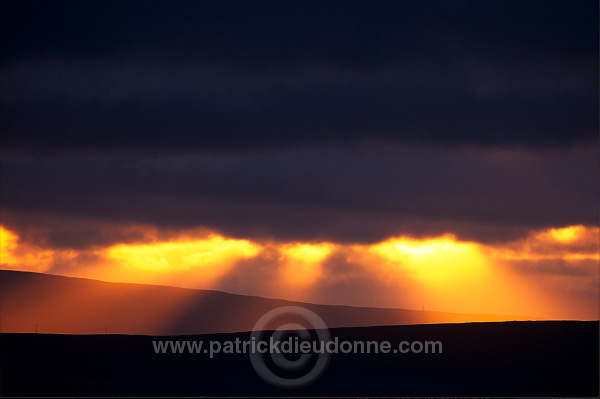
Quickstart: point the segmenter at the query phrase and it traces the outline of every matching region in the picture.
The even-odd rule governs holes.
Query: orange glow
[[[295,244],[291,245],[285,245],[280,249],[283,254],[291,259],[303,262],[312,263],[316,263],[321,261],[330,253],[333,246],[332,244]]]
[[[204,288],[211,288],[215,281],[227,273],[234,264],[239,260],[256,256],[261,251],[261,246],[246,240],[229,239],[216,235],[211,235],[207,238],[197,239],[184,238],[177,241],[159,242],[148,244],[119,244],[106,249],[105,256],[113,265],[117,264],[117,270],[114,270],[112,278],[118,277],[120,281],[128,281],[131,277],[141,273],[146,275],[145,282],[161,283],[161,279],[166,279],[172,284],[171,279],[186,280],[183,276],[188,275],[196,286]]]
[[[280,276],[282,284],[288,289],[294,290],[305,289],[316,283],[322,276],[322,267],[321,263],[331,252],[335,246],[329,243],[311,244],[302,243],[298,244],[282,244],[278,251],[283,255],[283,268]]]
[[[397,237],[366,248],[370,252],[375,254],[381,258],[378,263],[388,268],[387,280],[400,282],[409,278],[413,280],[398,294],[404,297],[409,296],[435,310],[452,311],[460,308],[461,312],[524,315],[533,312],[531,304],[538,301],[517,281],[494,266],[493,262],[485,256],[482,245],[476,243],[458,241],[455,236],[448,234],[443,236],[421,240],[407,237]]]
[[[557,241],[565,243],[569,243],[574,241],[581,237],[585,233],[585,228],[580,225],[575,226],[571,226],[562,228],[551,229],[541,234],[547,234],[553,239]]]
[[[350,245],[328,242],[313,243],[276,241],[259,243],[248,240],[234,239],[198,230],[185,236],[169,236],[164,232],[152,231],[143,235],[144,241],[133,244],[120,243],[111,246],[74,250],[54,249],[30,243],[14,232],[0,226],[1,263],[3,268],[52,273],[117,282],[145,283],[218,290],[314,302],[325,292],[339,304],[420,309],[422,304],[428,309],[451,312],[526,315],[542,317],[567,317],[574,312],[587,315],[597,313],[597,304],[582,300],[598,294],[599,228],[576,225],[531,232],[529,237],[494,246],[462,241],[452,234],[422,239],[406,236],[394,237],[373,245]],[[354,296],[356,286],[362,289],[361,293]]]
[[[17,246],[18,236],[10,231],[1,226],[0,227],[0,259],[2,264],[7,263],[13,263],[12,254]]]
[[[150,244],[132,245],[120,244],[107,249],[107,256],[121,262],[127,267],[157,271],[180,270],[188,270],[192,268],[213,269],[225,264],[229,264],[240,258],[254,257],[260,250],[260,246],[245,240],[226,239],[219,236],[213,235],[206,239],[188,241],[162,242]]]
[[[587,228],[580,225],[549,229],[533,233],[528,237],[522,240],[518,240],[501,246],[487,248],[490,256],[500,259],[511,260],[529,260],[534,261],[538,260],[559,259],[567,261],[592,260],[600,260],[599,246],[600,234],[600,229],[596,227]]]
[[[48,271],[56,262],[74,259],[77,255],[76,251],[68,250],[53,250],[31,245],[21,243],[17,234],[1,226],[0,227],[0,265],[5,268],[8,268],[27,271],[42,272]]]
[[[419,279],[431,284],[447,284],[466,276],[471,276],[475,273],[481,273],[485,260],[475,244],[457,241],[451,234],[436,238],[423,240],[417,240],[404,237],[394,238],[370,247],[369,250],[381,256],[392,264],[406,268],[410,273]]]

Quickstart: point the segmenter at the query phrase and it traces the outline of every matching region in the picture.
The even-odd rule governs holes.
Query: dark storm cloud
[[[473,149],[449,150],[397,145],[285,150],[267,150],[243,153],[195,153],[160,155],[145,154],[132,158],[128,154],[6,155],[2,167],[4,225],[19,230],[32,227],[52,232],[52,245],[83,246],[114,241],[139,239],[139,231],[120,229],[111,237],[106,227],[98,227],[93,220],[119,225],[148,224],[166,229],[211,228],[229,236],[257,239],[308,240],[330,240],[336,242],[374,242],[393,235],[405,234],[421,236],[455,233],[461,238],[484,242],[509,240],[524,236],[532,229],[578,224],[595,225],[597,221],[597,148],[593,146],[543,151]],[[44,226],[44,218],[31,215],[35,212],[67,220],[79,220],[76,230],[50,219]]]
[[[140,149],[171,150],[281,147],[320,142],[365,141],[541,147],[558,146],[595,139],[597,130],[598,88],[597,26],[598,4],[592,1],[497,1],[263,2],[148,2],[141,6],[132,2],[18,2],[3,2],[1,16],[0,72],[1,142],[4,148],[48,150],[75,149]]]

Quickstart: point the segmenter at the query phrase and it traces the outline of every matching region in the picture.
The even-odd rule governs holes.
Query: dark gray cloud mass
[[[598,89],[598,3],[593,1],[390,1],[213,2],[147,2],[142,6],[132,2],[48,2],[3,1],[0,54],[2,81],[0,92],[2,144],[4,148],[66,149],[220,149],[294,145],[326,142],[369,141],[547,147],[594,139],[597,131]]]
[[[53,246],[82,246],[142,238],[138,232],[114,227],[139,223],[174,229],[206,227],[237,237],[373,242],[397,234],[427,235],[454,232],[462,238],[491,241],[515,238],[534,228],[574,224],[597,224],[598,38],[598,5],[597,1],[284,1],[146,2],[4,1],[0,6],[0,143],[2,150],[2,223],[32,236],[46,231]]]
[[[511,239],[527,233],[529,229],[576,224],[594,225],[597,220],[597,147],[586,147],[540,152],[522,150],[432,149],[421,146],[364,146],[351,148],[319,148],[278,151],[268,150],[240,153],[195,153],[159,155],[139,155],[133,159],[129,154],[65,155],[7,155],[2,166],[3,203],[14,212],[57,214],[65,218],[88,218],[128,224],[135,223],[155,224],[168,228],[207,227],[237,237],[373,242],[396,234],[433,235],[454,232],[462,238],[489,241]],[[97,245],[104,231],[90,222],[66,235],[60,235],[60,223],[48,222],[56,232],[54,245]],[[24,219],[9,215],[4,218],[9,226],[24,224]],[[123,240],[123,234],[115,234],[113,240]],[[85,233],[85,229],[100,232],[93,234]]]

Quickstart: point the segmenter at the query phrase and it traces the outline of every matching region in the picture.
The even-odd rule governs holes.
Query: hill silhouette
[[[112,283],[86,279],[17,271],[0,270],[0,332],[30,332],[72,334],[99,334],[104,333],[156,335],[178,335],[249,331],[263,314],[277,307],[295,305],[304,307],[318,314],[330,328],[343,327],[472,322],[515,320],[523,320],[522,316],[466,314],[384,308],[377,308],[314,304],[233,294],[218,291],[191,289],[164,286],[124,283]]]

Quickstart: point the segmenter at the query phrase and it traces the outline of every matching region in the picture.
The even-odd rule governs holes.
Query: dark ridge
[[[156,354],[152,342],[160,337],[110,335],[0,334],[2,379],[1,396],[307,396],[503,396],[516,397],[531,396],[598,397],[598,321],[539,321],[534,322],[517,322],[421,325],[331,329],[331,336],[340,340],[388,340],[394,348],[401,341],[441,341],[442,353],[398,354],[332,354],[329,365],[320,379],[306,388],[287,390],[276,388],[261,380],[253,370],[247,354],[217,354],[212,359],[206,354]],[[172,340],[219,341],[248,340],[249,332],[229,334],[198,335],[181,337],[161,337]]]

